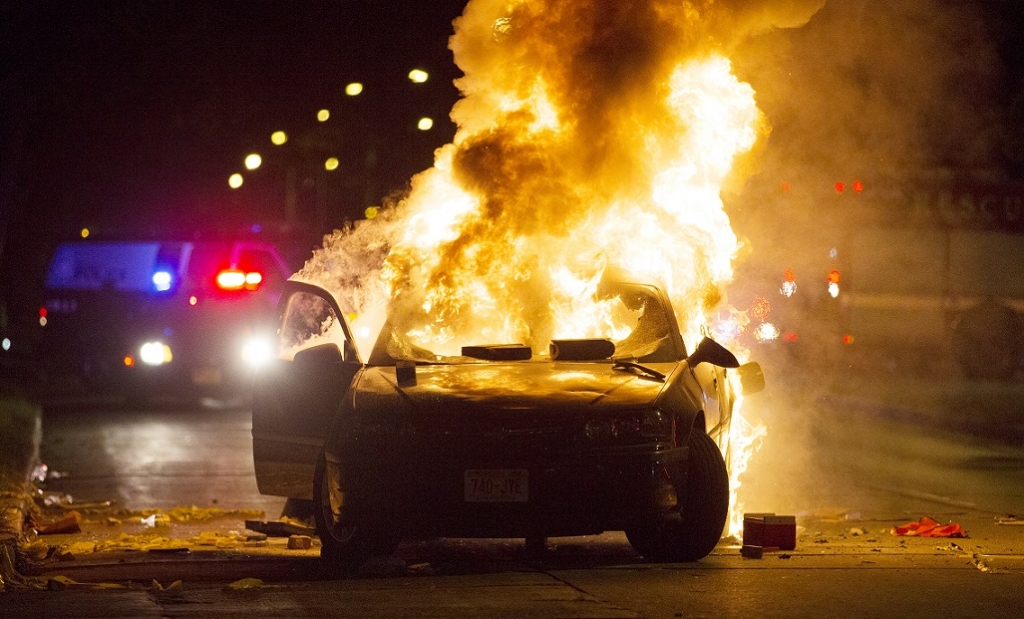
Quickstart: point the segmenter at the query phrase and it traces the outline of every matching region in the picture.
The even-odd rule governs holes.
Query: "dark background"
[[[364,208],[405,187],[412,175],[430,166],[434,149],[450,141],[455,129],[447,115],[459,94],[451,82],[460,74],[446,46],[464,1],[384,2],[358,0],[65,2],[17,0],[0,3],[0,150],[0,275],[1,329],[35,319],[40,285],[52,245],[88,227],[96,236],[238,234],[260,223],[262,236],[277,237],[298,268],[324,234],[363,216]],[[766,34],[736,50],[736,71],[753,85],[774,131],[755,174],[772,182],[814,177],[828,183],[847,174],[899,176],[909,169],[981,170],[1002,179],[1019,180],[1024,173],[1023,4],[1012,0],[914,0],[894,6],[875,0],[830,1],[803,29]],[[264,165],[237,191],[227,187],[229,174],[244,171],[243,156],[256,150],[264,155]],[[412,67],[430,72],[429,82],[415,86],[406,77]],[[268,138],[275,129],[289,132],[288,145],[272,148]],[[296,198],[295,218],[287,220],[284,205],[289,186]],[[346,97],[343,87],[354,80],[366,85],[362,96]],[[434,118],[434,129],[423,132],[414,126],[421,115]],[[342,164],[332,173],[322,168],[326,156],[337,156]],[[316,122],[319,108],[332,112],[328,123]],[[757,223],[748,211],[736,221]]]

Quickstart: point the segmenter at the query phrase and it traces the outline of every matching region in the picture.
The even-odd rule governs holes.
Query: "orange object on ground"
[[[74,511],[70,511],[62,518],[54,522],[42,524],[34,527],[39,535],[74,533],[81,532],[80,525],[82,518],[79,512]]]
[[[892,527],[891,534],[899,536],[942,537],[966,538],[967,534],[959,524],[953,523],[946,525],[941,525],[936,521],[928,517],[923,517],[918,521],[905,524],[905,525]]]

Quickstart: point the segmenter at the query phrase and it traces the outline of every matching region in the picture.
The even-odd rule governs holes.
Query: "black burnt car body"
[[[707,555],[721,538],[729,504],[728,441],[735,398],[726,368],[739,366],[734,355],[708,338],[688,355],[669,301],[657,287],[613,282],[602,287],[604,296],[623,300],[637,324],[622,340],[564,340],[539,353],[520,345],[465,346],[458,357],[441,357],[409,343],[393,323],[386,323],[366,363],[359,356],[344,313],[332,295],[313,285],[289,281],[280,304],[279,359],[259,370],[253,396],[253,448],[259,491],[311,503],[324,556],[352,564],[373,554],[391,552],[401,540],[437,537],[521,537],[529,540],[624,530],[636,550],[652,561],[695,561]],[[756,363],[739,369],[753,391],[763,385]]]

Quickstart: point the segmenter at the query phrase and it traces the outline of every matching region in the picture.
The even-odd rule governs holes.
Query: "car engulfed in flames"
[[[390,554],[400,541],[438,537],[500,537],[538,539],[622,530],[637,551],[650,561],[696,561],[709,554],[720,540],[730,510],[730,431],[737,398],[764,387],[757,363],[740,364],[733,354],[707,337],[688,353],[669,298],[656,286],[605,280],[595,287],[592,297],[617,317],[613,337],[551,340],[543,351],[516,342],[463,342],[454,355],[431,350],[421,333],[395,313],[386,322],[364,363],[342,307],[331,293],[313,284],[290,281],[279,305],[278,359],[260,370],[254,388],[252,429],[256,476],[260,492],[311,503],[323,556],[353,567],[373,554]]]

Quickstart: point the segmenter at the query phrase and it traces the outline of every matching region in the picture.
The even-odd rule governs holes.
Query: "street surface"
[[[51,499],[47,519],[76,508],[83,515],[82,532],[38,537],[40,543],[64,550],[34,562],[25,570],[37,583],[60,576],[71,580],[49,582],[53,591],[11,591],[0,596],[7,617],[654,617],[949,617],[1022,618],[1020,591],[1024,591],[1024,525],[1011,515],[1024,516],[1024,448],[1014,442],[984,439],[891,415],[879,407],[851,406],[842,400],[778,392],[747,402],[747,415],[768,432],[743,479],[744,511],[797,515],[797,550],[751,559],[740,556],[738,539],[726,537],[712,555],[699,563],[658,565],[642,562],[619,532],[584,538],[552,538],[543,556],[527,556],[521,540],[434,540],[403,544],[394,557],[372,561],[357,574],[339,574],[320,562],[316,543],[308,550],[288,550],[286,539],[248,540],[245,519],[277,519],[284,500],[258,496],[252,477],[248,409],[132,410],[49,408],[44,412],[42,457],[49,469],[42,493]],[[891,528],[925,517],[963,526],[968,538],[922,538],[891,535]],[[154,512],[172,516],[167,526],[150,526],[143,519]]]

